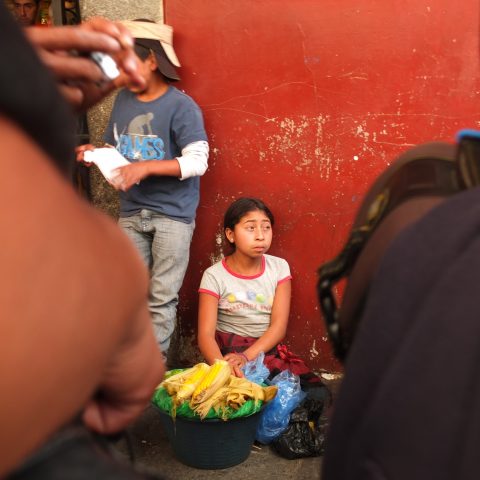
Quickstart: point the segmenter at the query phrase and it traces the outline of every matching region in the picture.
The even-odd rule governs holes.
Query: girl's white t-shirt
[[[270,324],[271,312],[277,286],[281,283],[291,279],[290,269],[286,260],[270,255],[262,255],[262,269],[260,273],[254,276],[245,276],[237,274],[229,269],[224,259],[206,270],[203,275],[200,286],[199,292],[209,294],[218,299],[218,308],[217,331],[258,338],[266,331]]]

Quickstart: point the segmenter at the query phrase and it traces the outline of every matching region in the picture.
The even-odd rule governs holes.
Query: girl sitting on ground
[[[273,214],[261,200],[253,198],[240,198],[231,204],[224,216],[224,233],[227,241],[233,249],[232,253],[205,271],[200,286],[198,338],[199,347],[207,362],[212,364],[215,359],[225,359],[230,363],[237,374],[247,361],[254,359],[261,352],[269,352],[285,337],[289,314],[291,291],[291,277],[288,263],[283,259],[266,254],[270,247],[272,239]]]
[[[254,198],[240,198],[231,204],[224,216],[224,233],[227,241],[233,249],[232,253],[205,271],[199,289],[198,341],[201,352],[210,365],[217,359],[225,359],[230,363],[236,375],[241,376],[241,369],[247,361],[255,359],[261,351],[265,353],[265,364],[273,375],[287,368],[298,374],[319,379],[305,365],[301,359],[289,352],[285,345],[279,345],[285,336],[289,317],[291,293],[291,278],[290,269],[286,260],[267,254],[272,241],[273,214],[261,200]]]

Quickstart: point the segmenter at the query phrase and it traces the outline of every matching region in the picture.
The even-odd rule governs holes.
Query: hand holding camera
[[[77,26],[48,27],[50,28],[32,27],[26,30],[26,34],[44,63],[55,75],[60,89],[67,101],[77,110],[85,110],[126,81],[143,87],[145,81],[138,72],[138,61],[133,49],[133,40],[127,29],[123,25],[101,18],[95,17]]]

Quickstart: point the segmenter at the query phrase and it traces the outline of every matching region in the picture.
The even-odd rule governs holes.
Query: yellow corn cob
[[[204,374],[210,367],[205,363],[199,363],[189,369],[174,375],[163,381],[160,386],[165,388],[170,396],[174,397],[184,384],[191,378],[196,375],[199,370],[203,370]]]
[[[259,385],[244,378],[240,378],[232,376],[229,382],[229,386],[232,392],[239,392],[243,393],[251,398],[256,402],[260,400],[264,401],[266,403],[273,399],[275,396],[277,391],[277,387],[273,386],[263,387]]]
[[[227,396],[227,402],[226,402],[229,407],[235,410],[237,410],[246,402],[249,397],[249,393],[248,392],[244,392],[237,390],[230,390]]]
[[[207,415],[212,407],[219,417],[227,420],[229,409],[238,410],[247,400],[251,399],[257,402],[261,400],[266,403],[270,401],[277,394],[277,387],[273,386],[263,387],[244,378],[239,378],[231,375],[223,387],[218,388],[213,394],[194,404],[189,403],[202,420]]]
[[[224,360],[218,360],[217,358],[194,392],[190,404],[193,406],[198,404],[209,398],[211,396],[219,389],[225,385],[229,379],[231,374],[231,368],[228,362]]]
[[[194,409],[201,419],[204,419],[209,412],[212,407],[220,418],[226,418],[226,397],[228,393],[228,387],[222,387],[217,390],[212,396],[204,401],[196,405]]]
[[[206,363],[197,364],[197,368],[195,372],[190,376],[185,381],[175,395],[174,402],[178,404],[190,399],[195,390],[207,373],[209,372],[210,368]]]

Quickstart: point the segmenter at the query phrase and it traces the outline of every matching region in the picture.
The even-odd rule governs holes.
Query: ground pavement
[[[207,480],[224,479],[247,480],[320,480],[321,457],[288,460],[279,456],[271,447],[254,445],[247,460],[237,466],[220,470],[205,470],[193,468],[180,463],[175,457],[166,435],[163,430],[159,415],[154,407],[149,407],[135,424],[129,430],[129,442],[122,440],[116,447],[126,455],[132,454],[136,464],[163,476],[164,480]]]
[[[138,466],[162,475],[165,480],[212,480],[219,479],[252,480],[320,480],[322,457],[317,457],[288,460],[278,455],[272,447],[254,444],[247,460],[237,466],[220,470],[203,470],[190,467],[183,464],[177,460],[161,423],[160,417],[155,407],[151,406],[147,408],[143,414],[128,431],[128,442],[124,439],[117,444],[117,448],[125,455],[130,456]],[[332,394],[334,403],[341,381],[341,374],[322,374],[322,379],[329,388]],[[330,413],[333,405],[329,409]]]

